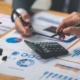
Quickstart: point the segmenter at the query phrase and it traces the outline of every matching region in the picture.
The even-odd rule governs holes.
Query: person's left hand
[[[59,38],[63,38],[64,40],[65,36],[66,35],[70,36],[68,35],[73,34],[77,36],[78,37],[80,37],[80,27],[76,27],[72,26],[78,23],[80,23],[80,13],[74,12],[73,13],[68,16],[68,17],[64,19],[57,29],[56,32],[58,32],[62,30],[63,30],[64,34],[59,36]]]
[[[24,25],[18,17],[16,17],[15,22],[15,29],[23,36],[27,36],[27,37],[32,35],[32,29],[31,29],[27,26]],[[21,15],[23,19],[25,22],[29,22],[30,24],[30,17],[28,13],[26,12],[27,13],[22,13]]]

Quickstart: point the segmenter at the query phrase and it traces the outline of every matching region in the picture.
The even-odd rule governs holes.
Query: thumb
[[[77,27],[70,27],[63,29],[64,34],[65,33],[76,34],[79,30],[79,28]]]
[[[23,13],[22,16],[22,18],[25,20],[23,21],[30,22],[30,17],[28,13]]]

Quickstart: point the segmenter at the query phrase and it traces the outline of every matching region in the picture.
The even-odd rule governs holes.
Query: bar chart
[[[80,50],[76,49],[73,51],[75,53],[71,56],[74,57],[80,56]]]
[[[73,78],[73,76],[69,76],[67,75],[54,72],[48,71],[46,71],[43,73],[42,74],[38,79],[35,80],[80,80],[76,78]]]

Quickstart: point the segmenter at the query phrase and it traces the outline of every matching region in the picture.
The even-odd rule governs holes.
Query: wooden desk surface
[[[7,4],[1,1],[0,2],[0,13],[11,15],[11,10],[12,8],[11,4]],[[4,75],[0,74],[0,80],[23,80],[25,79],[20,78],[7,75]],[[67,16],[69,16],[67,15],[69,14],[60,12],[52,11],[48,11],[49,13],[58,15],[66,17]],[[11,31],[7,32],[6,34],[2,35],[0,35],[1,38],[3,36],[10,32]]]
[[[11,15],[12,5],[8,3],[1,1],[0,2],[0,13],[4,14]]]

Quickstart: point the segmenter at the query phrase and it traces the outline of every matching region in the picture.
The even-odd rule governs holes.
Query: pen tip
[[[49,37],[52,38],[56,35],[52,35],[52,36]]]

